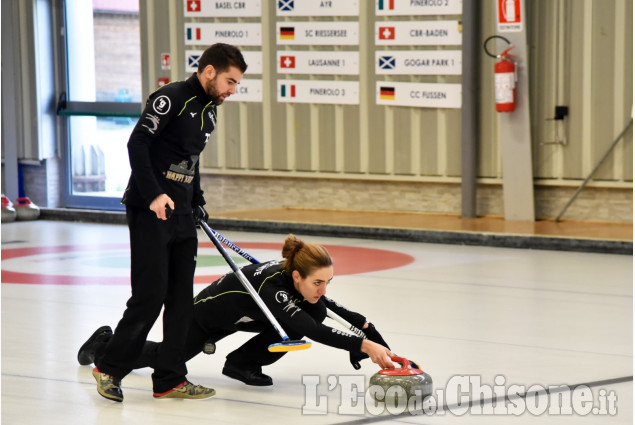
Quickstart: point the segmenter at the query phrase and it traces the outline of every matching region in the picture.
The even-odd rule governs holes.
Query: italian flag
[[[295,97],[296,95],[296,88],[295,84],[282,84],[281,87],[281,97]]]
[[[394,10],[394,0],[379,0],[378,7],[379,10]]]
[[[201,40],[201,30],[200,26],[195,28],[187,28],[187,40]]]

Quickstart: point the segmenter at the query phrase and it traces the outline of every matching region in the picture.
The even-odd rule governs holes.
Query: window
[[[110,208],[121,208],[120,201],[127,184],[130,171],[126,146],[130,134],[137,121],[141,111],[141,68],[138,0],[66,0],[64,10],[65,19],[66,97],[60,100],[59,114],[68,117],[66,135],[67,183],[65,190],[65,205],[73,207]]]

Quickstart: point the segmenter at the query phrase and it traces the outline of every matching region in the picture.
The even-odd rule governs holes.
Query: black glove
[[[368,354],[364,353],[360,351],[361,352],[350,352],[350,361],[354,369],[358,370],[361,368],[360,361],[369,357]]]
[[[197,206],[193,208],[193,214],[195,222],[198,226],[201,221],[207,223],[208,219],[209,219],[209,215],[202,205],[201,206]]]
[[[366,329],[362,329],[368,339],[385,347],[389,349],[388,345],[372,323],[369,323],[369,325]],[[367,354],[360,351],[361,352],[350,352],[350,362],[357,371],[361,368],[360,361],[369,357]]]
[[[385,347],[389,349],[391,349],[390,348],[386,342],[380,334],[372,323],[369,323],[369,325],[366,329],[362,329],[368,339]]]

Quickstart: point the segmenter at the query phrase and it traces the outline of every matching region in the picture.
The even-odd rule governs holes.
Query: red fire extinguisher
[[[508,53],[515,46],[510,46],[499,55],[500,60],[495,65],[495,100],[497,112],[511,112],[515,110],[516,104],[516,66],[514,60],[514,56]]]

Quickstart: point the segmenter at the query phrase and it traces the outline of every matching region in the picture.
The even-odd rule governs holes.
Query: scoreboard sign
[[[404,106],[440,108],[461,108],[461,84],[414,83],[388,81],[384,82],[378,81],[376,84],[376,104],[381,105]]]
[[[230,96],[225,100],[228,102],[262,102],[263,98],[263,88],[261,79],[251,79],[243,78],[240,83],[236,87],[236,93]]]
[[[309,103],[332,104],[344,104],[355,105],[359,104],[359,83],[356,81],[338,81],[332,80],[328,81],[318,80],[278,80],[277,87],[277,98],[278,102],[289,103]]]
[[[237,0],[229,1],[207,0],[184,0],[184,16],[189,18],[206,17],[261,17],[262,13],[261,8],[261,0]]]
[[[331,22],[323,21],[311,21],[297,22],[277,22],[276,27],[277,43],[280,45],[328,45],[332,46],[345,45],[359,45],[359,27],[358,22],[342,21]]]
[[[261,23],[185,23],[185,45],[204,45],[208,46],[219,42],[224,43],[241,46],[262,46],[262,36]]]
[[[355,51],[277,51],[277,69],[278,73],[293,74],[314,74],[355,75],[359,75],[359,52]]]
[[[393,75],[461,75],[462,55],[460,50],[411,50],[401,51],[392,50],[388,51],[375,51],[375,62],[376,74]]]
[[[403,15],[451,15],[462,14],[462,0],[375,0],[376,12],[376,16]]]
[[[277,16],[359,16],[359,0],[276,0],[277,6],[276,10]]]
[[[241,52],[248,66],[246,74],[249,75],[258,74],[262,74],[263,67],[262,66],[262,51],[248,51],[242,50]],[[203,51],[201,50],[185,50],[185,69],[187,73],[197,72],[198,68],[198,63]]]
[[[451,20],[428,20],[426,21],[381,21],[375,22],[375,37],[376,45],[461,45],[462,39],[459,21]]]

